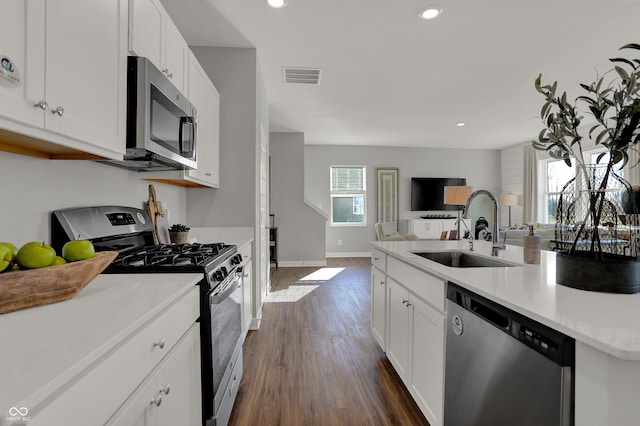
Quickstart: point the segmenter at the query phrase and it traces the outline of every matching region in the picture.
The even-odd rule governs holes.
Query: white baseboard
[[[325,261],[282,261],[278,262],[278,266],[281,267],[305,267],[309,266],[314,267],[323,267],[327,265],[326,259]]]
[[[326,253],[326,257],[328,258],[345,257],[369,257],[371,256],[371,252],[333,252],[329,253]]]

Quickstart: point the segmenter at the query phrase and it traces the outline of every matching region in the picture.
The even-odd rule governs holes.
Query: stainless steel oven
[[[200,312],[209,312],[210,318],[201,317],[201,322],[209,321],[211,332],[201,336],[203,350],[202,365],[203,378],[212,382],[203,387],[203,408],[206,425],[226,425],[231,414],[242,371],[242,300],[243,272],[241,267],[237,267],[222,283],[201,300],[209,305]],[[214,395],[206,395],[212,391]],[[210,327],[202,327],[202,330]]]

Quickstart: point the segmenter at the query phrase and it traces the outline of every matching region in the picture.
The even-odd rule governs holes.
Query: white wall
[[[278,228],[278,258],[280,266],[326,265],[325,252],[326,219],[304,202],[304,157],[305,153],[304,144],[304,133],[270,133],[271,168],[271,211],[275,216],[275,224]]]
[[[187,196],[189,223],[195,226],[254,226],[255,213],[256,143],[256,49],[196,47],[191,48],[220,94],[220,189],[189,189]]]
[[[3,186],[0,204],[0,241],[9,241],[19,246],[28,241],[50,241],[50,211],[66,208],[101,205],[119,205],[142,208],[148,197],[148,188],[149,182],[142,179],[143,174],[85,160],[47,160],[3,152],[0,152],[0,180]],[[184,223],[186,219],[186,191],[182,188],[153,182],[159,200],[170,210],[169,223]]]
[[[407,232],[407,219],[420,217],[425,212],[410,212],[410,177],[464,177],[474,189],[485,189],[498,196],[500,192],[500,150],[464,150],[425,148],[408,148],[314,145],[305,145],[305,196],[320,209],[328,214],[330,209],[329,184],[329,170],[332,165],[363,165],[367,167],[367,227],[333,227],[327,222],[326,250],[329,256],[340,255],[363,255],[371,251],[367,242],[375,239],[374,226],[376,219],[376,192],[375,171],[376,167],[399,167],[399,200],[400,232]],[[479,216],[485,216],[489,222],[493,222],[493,211],[488,197],[480,196],[472,205],[470,219],[473,226]],[[342,244],[338,245],[340,239]]]

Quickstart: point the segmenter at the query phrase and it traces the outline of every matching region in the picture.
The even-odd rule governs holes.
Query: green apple
[[[62,257],[66,259],[69,263],[70,262],[78,261],[93,258],[95,254],[95,250],[93,245],[90,241],[86,240],[73,240],[68,242],[63,246],[62,251]]]
[[[10,249],[11,253],[11,260],[9,261],[13,262],[17,253],[18,250],[16,246],[8,242],[0,242],[0,247],[7,247]]]
[[[11,262],[13,255],[13,254],[12,250],[8,247],[4,246],[0,246],[0,272],[7,270],[12,263]]]
[[[54,262],[51,266],[60,265],[66,264],[67,262],[64,258],[60,256],[56,256]]]
[[[23,245],[18,251],[16,258],[16,262],[21,269],[33,269],[45,267],[52,265],[56,256],[55,250],[50,246],[42,242],[30,242]]]

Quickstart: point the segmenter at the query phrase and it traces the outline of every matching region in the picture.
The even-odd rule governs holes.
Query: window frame
[[[549,157],[549,158],[540,159],[538,162],[540,179],[539,180],[539,188],[541,188],[537,195],[538,199],[537,217],[541,219],[541,223],[549,223],[549,215],[548,200],[550,196],[559,196],[562,192],[548,191],[548,164],[554,162],[563,162],[565,161]],[[595,160],[594,156],[607,151],[603,147],[583,152],[583,160],[585,164],[592,164]],[[617,174],[624,179],[624,169],[622,170],[616,170],[616,174]],[[574,176],[577,171],[575,165],[575,161],[573,161],[574,167]]]
[[[330,201],[330,226],[339,227],[367,227],[367,197],[366,193],[367,183],[367,166],[361,165],[332,165],[330,168],[330,185],[329,189]],[[333,173],[334,169],[362,169],[362,190],[334,190]],[[357,206],[362,211],[363,222],[336,222],[334,219],[334,198],[354,198],[353,208],[355,212]],[[357,197],[361,197],[362,201],[361,205],[356,206],[355,199]]]

